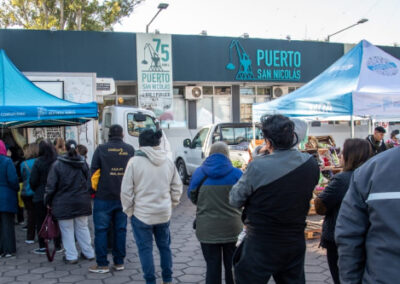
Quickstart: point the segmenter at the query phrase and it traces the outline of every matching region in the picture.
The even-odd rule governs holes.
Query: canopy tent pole
[[[253,124],[252,126],[253,130],[252,128],[253,132],[253,144],[255,145],[256,136],[255,135],[256,131],[255,130],[255,123],[253,119],[252,125]]]
[[[374,131],[375,125],[376,122],[375,119],[372,119],[371,122],[371,133],[370,133],[371,135]]]
[[[355,116],[351,115],[351,138],[354,138],[355,134],[354,123],[354,117]]]
[[[373,130],[373,119],[370,117],[368,121],[368,134],[371,134]]]

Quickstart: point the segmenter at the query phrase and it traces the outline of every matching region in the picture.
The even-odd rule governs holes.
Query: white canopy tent
[[[305,119],[338,120],[370,119],[380,121],[400,121],[400,60],[385,52],[367,41],[363,40],[351,50],[314,79],[299,89],[281,98],[268,102],[253,105],[253,122],[260,121],[262,116],[274,114],[281,114],[291,117],[297,117]]]

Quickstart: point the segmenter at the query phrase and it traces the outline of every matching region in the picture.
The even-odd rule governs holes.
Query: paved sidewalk
[[[52,263],[48,262],[46,256],[33,254],[32,250],[37,247],[37,243],[33,245],[28,245],[24,243],[26,232],[22,231],[20,226],[16,226],[17,242],[18,253],[14,259],[0,259],[0,283],[21,283],[38,284],[71,283],[87,284],[108,283],[116,284],[123,283],[144,283],[136,247],[131,231],[130,225],[128,225],[127,244],[127,256],[125,260],[125,270],[103,274],[94,274],[88,272],[87,268],[96,262],[84,260],[74,265],[67,265],[62,262],[62,255],[57,255]],[[194,234],[192,227],[194,212],[194,207],[184,195],[182,202],[174,211],[171,223],[172,242],[171,246],[174,257],[174,283],[205,283],[205,264],[199,244]],[[307,283],[320,284],[332,283],[326,259],[325,252],[318,248],[318,241],[308,241],[307,246],[306,264],[305,268]],[[156,270],[160,278],[159,257],[155,245],[155,254]]]

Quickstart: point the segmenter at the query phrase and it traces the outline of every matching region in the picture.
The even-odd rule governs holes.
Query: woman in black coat
[[[328,263],[333,280],[335,284],[340,283],[339,279],[338,264],[337,266],[338,256],[337,247],[334,239],[335,225],[339,210],[343,199],[348,189],[352,175],[354,170],[360,166],[372,156],[372,150],[370,144],[365,139],[347,139],[344,144],[342,156],[343,172],[336,174],[324,190],[315,200],[315,204],[316,212],[321,215],[325,215],[322,232],[321,241],[321,246],[327,249],[327,257]]]
[[[47,181],[48,174],[52,165],[56,159],[57,155],[54,146],[50,143],[46,141],[42,140],[39,144],[39,157],[36,159],[32,169],[29,181],[31,189],[35,192],[32,199],[34,206],[34,211],[37,234],[39,232],[45,219],[47,213],[47,209],[44,203],[44,196],[45,188]],[[46,251],[44,239],[39,237],[39,248],[32,251],[36,254],[46,254]],[[61,238],[56,238],[54,241],[57,252],[62,252],[61,243]]]
[[[75,236],[81,248],[82,252],[82,257],[90,260],[94,259],[94,250],[91,244],[91,239],[88,224],[88,216],[92,214],[89,177],[89,170],[85,161],[76,151],[77,143],[73,140],[69,140],[66,144],[67,153],[59,157],[52,167],[49,174],[46,187],[45,199],[45,203],[52,207],[52,212],[54,216],[58,221],[61,232],[63,244],[66,251],[64,261],[66,263],[74,264],[78,262],[78,253],[75,244]]]

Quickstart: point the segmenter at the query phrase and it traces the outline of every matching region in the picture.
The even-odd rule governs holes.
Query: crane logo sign
[[[226,67],[226,69],[231,70],[235,70],[235,66],[232,62],[232,50],[235,46],[237,53],[238,57],[240,66],[239,67],[238,73],[236,75],[236,80],[255,80],[255,78],[252,69],[251,62],[250,58],[238,40],[232,40],[232,41],[229,47],[229,62]]]
[[[239,81],[299,81],[301,78],[301,54],[299,51],[289,50],[256,49],[256,73],[253,73],[252,63],[253,63],[249,55],[238,40],[234,38],[229,45],[229,61],[225,68],[228,70],[234,70],[238,69],[236,74],[235,79]],[[238,67],[233,64],[234,60],[235,48],[237,53],[238,63]]]
[[[160,58],[159,54],[155,51],[153,47],[150,43],[146,43],[144,49],[144,59],[142,60],[142,64],[147,65],[148,63],[148,61],[146,59],[146,54],[150,54],[151,62],[150,66],[148,70],[149,71],[151,71],[162,72],[163,70],[160,64]]]

